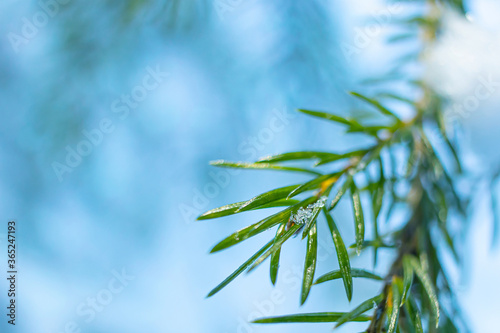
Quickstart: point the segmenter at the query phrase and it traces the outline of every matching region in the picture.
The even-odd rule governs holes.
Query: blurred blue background
[[[353,303],[347,304],[340,282],[314,287],[306,305],[298,307],[304,248],[298,239],[285,247],[277,288],[272,288],[266,266],[238,279],[214,297],[205,300],[206,294],[268,240],[269,233],[212,256],[207,253],[217,241],[267,213],[258,212],[212,221],[194,222],[195,217],[205,210],[249,198],[271,188],[298,182],[295,175],[255,171],[232,173],[208,166],[208,161],[218,159],[251,161],[260,156],[286,151],[309,149],[343,150],[362,144],[362,136],[344,136],[340,128],[296,113],[296,108],[322,109],[345,113],[357,106],[346,94],[347,90],[371,91],[358,82],[394,69],[397,57],[419,49],[412,41],[388,47],[386,36],[396,28],[384,27],[352,55],[342,47],[353,43],[362,27],[387,13],[387,3],[366,0],[353,3],[326,1],[253,0],[177,1],[25,1],[5,0],[0,5],[0,108],[3,117],[0,123],[0,208],[2,220],[16,219],[18,226],[19,267],[18,332],[290,332],[303,331],[304,325],[274,326],[247,325],[248,320],[261,316],[314,311],[342,311],[373,295],[380,287],[372,282],[356,282]],[[490,332],[500,306],[485,295],[499,295],[500,253],[489,249],[491,226],[487,204],[481,204],[469,236],[464,276],[453,279],[471,326],[476,332]],[[498,137],[493,127],[484,133],[494,114],[485,111],[469,132],[469,152],[463,152],[471,165],[493,165],[499,154],[493,150],[478,156],[471,152]],[[499,8],[490,0],[468,2],[468,8],[476,23],[497,37]],[[318,275],[338,265],[326,234],[322,232]],[[343,203],[337,213],[337,220],[349,215],[350,205]],[[416,8],[400,4],[401,9],[389,15],[411,14]],[[6,303],[6,280],[0,280],[2,310]],[[365,324],[353,324],[341,332],[361,331]],[[345,238],[354,238],[347,222],[341,228]],[[370,256],[360,256],[353,265],[370,264]],[[312,326],[318,331],[330,332],[330,324]],[[10,331],[2,311],[1,332]],[[1,248],[5,247],[6,227],[0,231]],[[490,110],[499,105],[490,101]]]

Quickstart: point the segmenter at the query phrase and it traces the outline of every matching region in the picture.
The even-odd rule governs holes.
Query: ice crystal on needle
[[[292,222],[299,225],[303,225],[309,221],[319,209],[323,208],[327,200],[327,196],[322,196],[321,198],[314,203],[313,204],[309,204],[306,208],[301,207],[296,213],[292,215],[291,219],[291,223]]]
[[[312,210],[308,207],[307,209],[301,208],[291,217],[291,221],[296,224],[301,225],[305,224],[307,220],[311,218],[312,216]]]

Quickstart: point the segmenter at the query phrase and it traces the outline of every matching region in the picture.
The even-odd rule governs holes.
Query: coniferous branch
[[[445,268],[440,259],[441,243],[445,244],[458,263],[460,259],[448,221],[451,214],[465,217],[468,200],[455,190],[454,176],[459,175],[462,169],[457,149],[442,118],[443,100],[421,81],[412,79],[422,93],[422,97],[415,101],[391,92],[381,94],[373,98],[354,92],[350,93],[380,115],[381,123],[368,125],[359,120],[322,111],[298,110],[305,114],[342,125],[348,133],[363,133],[375,142],[371,146],[346,152],[301,151],[265,157],[253,163],[215,162],[214,166],[286,171],[306,173],[315,177],[305,183],[286,186],[266,192],[248,200],[221,207],[202,214],[199,220],[222,217],[250,210],[274,207],[286,208],[230,235],[215,246],[211,252],[225,249],[272,228],[277,229],[274,237],[224,281],[210,292],[208,296],[214,295],[245,270],[252,271],[270,257],[270,275],[273,285],[278,277],[280,252],[283,244],[302,231],[302,240],[307,237],[305,262],[300,304],[304,303],[314,285],[342,278],[348,301],[353,295],[352,278],[367,278],[382,282],[379,294],[363,302],[349,312],[330,312],[303,314],[257,319],[254,323],[336,322],[336,327],[350,322],[369,321],[366,333],[395,332],[455,332],[468,330],[455,299]],[[354,227],[355,237],[352,247],[358,255],[368,249],[373,249],[374,267],[377,263],[377,250],[383,247],[395,250],[395,258],[384,278],[364,269],[351,267],[350,258],[340,229]],[[340,268],[315,279],[317,248],[317,226],[320,216],[324,216],[332,237]],[[432,0],[424,4],[429,11],[428,15],[403,20],[401,24],[417,24],[422,32],[424,46],[433,42],[439,28],[441,4]],[[379,229],[382,221],[390,221],[394,207],[401,205],[412,214],[401,229],[381,234]],[[349,196],[352,205],[354,225],[338,224],[331,215],[340,200]],[[383,100],[389,98],[412,106],[415,115],[408,120],[400,119],[396,111],[384,105]],[[309,161],[314,166],[329,166],[327,173],[281,164],[295,161]],[[437,151],[445,148],[452,157],[455,166],[451,169]],[[402,148],[407,152],[404,159],[405,170],[401,173],[396,166],[401,158],[397,151]],[[429,138],[429,128],[437,128],[441,136],[439,140]],[[367,195],[371,200],[371,209],[367,209],[360,197]],[[365,231],[370,228],[374,239],[365,239]],[[462,2],[450,1],[451,5],[463,10]],[[408,189],[400,194],[399,185]],[[377,170],[377,177],[373,177],[372,170]],[[301,199],[292,199],[300,195]]]

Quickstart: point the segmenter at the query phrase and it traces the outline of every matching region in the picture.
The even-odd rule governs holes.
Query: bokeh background
[[[384,1],[215,0],[169,1],[3,1],[0,5],[0,157],[1,257],[5,258],[6,222],[14,218],[18,224],[18,315],[16,328],[8,327],[3,309],[0,324],[1,332],[298,332],[308,328],[302,325],[269,326],[247,325],[248,320],[259,316],[316,311],[343,311],[379,291],[376,283],[355,281],[354,301],[348,305],[340,282],[314,287],[306,305],[298,307],[304,248],[298,241],[286,245],[276,289],[272,288],[265,265],[250,275],[243,275],[213,298],[205,299],[207,293],[262,245],[268,233],[215,255],[207,255],[210,248],[222,238],[266,213],[259,212],[212,221],[194,222],[196,216],[208,209],[249,198],[270,188],[298,182],[296,176],[270,172],[227,173],[207,165],[213,159],[248,160],[278,152],[307,149],[344,150],[362,143],[362,136],[344,136],[340,128],[293,112],[298,107],[329,110],[341,113],[355,112],[358,104],[346,96],[348,89],[371,93],[363,81],[402,66],[397,60],[421,47],[417,42],[387,43],[395,27],[384,20],[418,13],[418,4],[401,2],[393,13]],[[468,21],[452,13],[447,14],[442,38],[428,54],[425,68],[404,68],[407,75],[423,74],[440,92],[458,103],[473,92],[481,78],[500,83],[500,66],[498,62],[500,5],[493,0],[467,0]],[[461,271],[454,270],[453,283],[474,332],[494,332],[499,310],[500,252],[491,246],[492,223],[486,182],[478,191],[467,237],[463,242],[465,260]],[[462,153],[471,174],[492,174],[498,164],[500,93],[496,90],[467,116],[459,117],[465,131]],[[336,259],[326,234],[321,232],[319,275],[336,267]],[[5,278],[0,279],[0,308],[7,306]],[[339,222],[349,215],[350,206],[343,202],[336,213]],[[344,238],[354,238],[347,222],[341,222]],[[354,259],[357,266],[371,263],[369,255]],[[331,324],[319,324],[310,328],[329,333]],[[359,331],[365,326],[353,324],[341,332]],[[366,38],[366,25],[381,28]],[[85,156],[75,157],[71,150],[85,150]],[[403,84],[395,88],[411,94]],[[347,51],[346,46],[355,46],[355,53]],[[88,135],[96,144],[85,144]]]

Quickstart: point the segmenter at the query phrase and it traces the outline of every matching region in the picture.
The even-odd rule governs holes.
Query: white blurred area
[[[473,167],[482,171],[486,171],[497,168],[500,163],[500,155],[494,142],[500,139],[500,134],[496,129],[500,121],[500,65],[499,57],[500,51],[500,22],[497,18],[500,14],[500,4],[493,1],[482,0],[471,2],[472,8],[466,18],[454,12],[446,12],[441,36],[435,45],[427,51],[426,58],[427,62],[426,75],[427,80],[437,92],[449,98],[451,102],[445,111],[447,118],[451,121],[457,121],[464,127],[467,137],[466,142],[468,150],[475,153],[470,157],[476,159]]]

